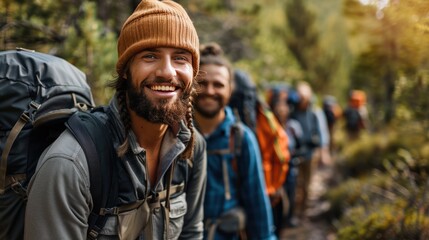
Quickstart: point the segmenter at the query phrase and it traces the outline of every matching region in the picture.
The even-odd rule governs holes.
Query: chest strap
[[[116,215],[139,208],[145,201],[146,200],[148,201],[149,207],[153,208],[160,207],[160,202],[165,201],[166,199],[167,194],[167,190],[162,190],[164,191],[158,192],[158,196],[156,197],[152,195],[147,197],[147,199],[139,200],[133,203],[121,206],[110,208],[101,208],[99,213],[101,216],[108,215]],[[182,183],[178,185],[174,185],[170,187],[170,194],[173,194],[178,193],[184,190],[184,183]]]

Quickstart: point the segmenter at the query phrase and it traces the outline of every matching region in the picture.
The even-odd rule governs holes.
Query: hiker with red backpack
[[[106,165],[104,158],[98,163],[103,168],[98,171],[99,176],[92,175],[91,156],[84,152],[85,145],[77,141],[71,131],[65,130],[42,155],[29,185],[28,202],[25,217],[25,239],[180,239],[203,239],[203,204],[206,174],[206,163],[205,142],[201,135],[194,129],[192,119],[192,99],[195,92],[195,80],[199,67],[199,39],[191,20],[182,6],[172,1],[142,0],[135,10],[123,25],[118,41],[118,60],[116,66],[117,77],[111,86],[117,91],[108,106],[103,107],[99,117],[101,124],[94,127],[106,126],[105,136],[109,137],[114,143],[105,149],[114,149],[115,154],[114,163]],[[116,190],[110,205],[95,212],[91,211],[99,204],[91,193],[93,184],[108,173],[112,172],[111,184]],[[91,221],[93,215],[101,215],[95,221]]]
[[[345,121],[345,128],[347,133],[350,140],[354,140],[358,138],[361,132],[369,127],[368,112],[366,106],[366,95],[364,91],[355,89],[355,90],[350,91],[347,106],[343,114]]]
[[[269,200],[266,191],[258,143],[254,133],[246,126],[237,120],[231,108],[227,106],[233,90],[233,72],[230,64],[223,54],[222,50],[218,44],[212,43],[201,46],[200,73],[198,77],[200,91],[195,100],[195,110],[194,117],[198,129],[203,134],[207,144],[207,185],[204,206],[205,239],[211,240],[216,239],[275,239],[272,217]]]

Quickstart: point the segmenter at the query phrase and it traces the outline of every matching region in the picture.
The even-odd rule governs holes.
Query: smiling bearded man
[[[111,85],[116,91],[108,106],[99,109],[93,116],[98,118],[106,126],[105,137],[112,140],[112,146],[103,146],[96,148],[105,150],[114,149],[114,160],[100,159],[101,169],[97,169],[100,175],[117,177],[109,179],[117,190],[112,201],[115,205],[102,208],[105,212],[95,210],[97,203],[92,196],[89,166],[90,158],[86,156],[83,146],[76,140],[71,132],[67,130],[47,149],[42,157],[30,184],[25,223],[25,239],[71,239],[75,240],[92,239],[143,239],[147,240],[176,239],[203,239],[203,203],[206,180],[206,142],[193,126],[192,111],[192,97],[195,92],[195,78],[199,70],[199,39],[192,22],[185,10],[176,2],[168,0],[142,0],[130,17],[124,23],[118,39],[118,60],[116,66],[117,77]],[[106,173],[105,169],[113,169],[111,174]],[[101,217],[94,221],[93,215]],[[39,206],[50,206],[43,209]]]

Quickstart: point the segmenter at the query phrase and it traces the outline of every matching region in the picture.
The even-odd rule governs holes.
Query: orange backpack
[[[288,166],[290,155],[288,147],[288,138],[284,129],[268,106],[261,102],[258,102],[256,115],[257,115],[256,133],[259,144],[262,160],[267,192],[270,195],[274,194],[282,186],[285,181],[289,167]]]

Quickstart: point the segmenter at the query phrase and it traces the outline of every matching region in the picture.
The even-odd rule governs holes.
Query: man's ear
[[[128,81],[128,75],[131,75],[130,70],[130,65],[132,61],[133,61],[135,56],[134,56],[125,64],[124,69],[122,76],[123,79],[127,79]]]
[[[231,94],[235,91],[236,85],[234,78],[233,77],[230,81],[230,92]]]

